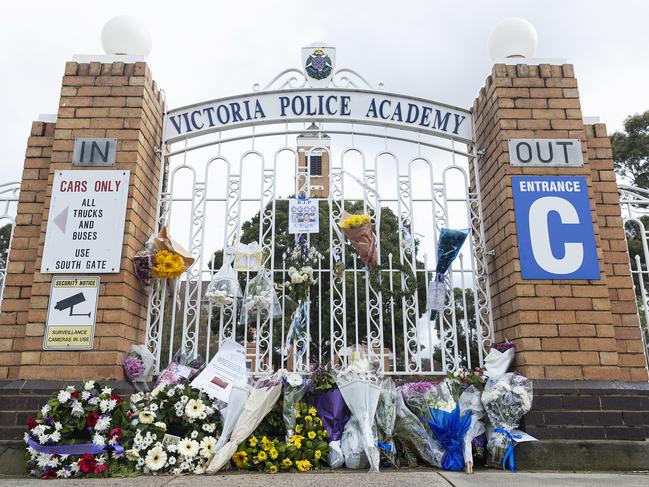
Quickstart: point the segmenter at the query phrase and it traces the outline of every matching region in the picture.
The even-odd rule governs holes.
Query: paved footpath
[[[297,474],[265,474],[237,473],[212,476],[147,476],[128,478],[56,480],[44,481],[33,479],[0,477],[0,487],[181,487],[284,487],[288,486],[305,487],[385,487],[389,486],[408,487],[482,487],[486,485],[501,487],[535,487],[540,486],[563,487],[649,487],[649,473],[588,473],[526,472],[513,473],[489,470],[483,470],[471,475],[423,469],[414,470],[385,471],[379,474],[368,474],[364,472],[343,471]]]

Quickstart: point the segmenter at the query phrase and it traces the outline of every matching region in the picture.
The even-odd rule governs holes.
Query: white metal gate
[[[252,124],[248,127],[217,131],[192,140],[188,136],[163,145],[164,176],[160,195],[159,224],[168,226],[171,237],[187,248],[197,260],[171,293],[168,284],[155,284],[150,300],[147,344],[157,357],[156,370],[160,371],[178,350],[210,360],[226,336],[245,344],[250,368],[255,375],[267,374],[280,367],[305,372],[318,365],[345,361],[352,345],[365,345],[369,353],[378,357],[385,374],[444,374],[463,366],[481,366],[484,352],[493,338],[493,332],[478,183],[470,181],[469,167],[477,163],[471,140],[373,124],[327,122],[315,119],[316,123],[288,120],[281,124]],[[283,284],[287,279],[284,249],[294,238],[280,222],[290,196],[303,193],[318,200],[326,220],[325,232],[310,235],[310,242],[325,251],[315,272],[317,283],[312,287],[303,357],[280,352],[291,319]],[[257,317],[256,323],[245,325],[238,318],[240,302],[215,310],[204,297],[207,285],[222,261],[222,253],[241,240],[258,242],[264,251],[264,265],[272,273],[283,310],[279,317]],[[427,319],[425,296],[428,282],[435,269],[437,238],[442,227],[472,229],[447,278],[447,309],[432,322]],[[380,256],[380,280],[393,298],[385,298],[342,235],[338,223],[343,208],[362,209],[373,217]],[[318,198],[312,183],[311,160],[315,154],[329,157],[329,193]],[[333,79],[353,93],[365,80],[350,70]],[[272,81],[283,89],[293,89],[301,70],[286,70]],[[405,289],[409,276],[416,276],[416,293],[400,297],[396,291]],[[298,136],[315,141],[300,160]],[[346,264],[342,277],[336,277],[333,272],[337,256]],[[255,273],[238,273],[243,288]]]
[[[642,334],[643,343],[645,348],[645,356],[649,362],[649,235],[647,228],[649,224],[649,191],[641,188],[621,185],[619,191],[622,215],[629,254],[629,260],[634,286]]]
[[[1,304],[3,294],[9,258],[9,251],[15,223],[16,212],[19,196],[20,182],[13,182],[0,185],[0,302]]]

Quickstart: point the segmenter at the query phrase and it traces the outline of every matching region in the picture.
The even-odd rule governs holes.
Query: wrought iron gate
[[[13,182],[0,185],[0,304],[2,299],[9,258],[9,251],[15,223],[16,212],[19,196],[20,182]]]
[[[445,374],[462,366],[481,366],[484,352],[493,338],[493,332],[479,190],[469,168],[477,163],[472,141],[453,136],[443,137],[375,124],[326,123],[315,120],[316,124],[290,121],[219,131],[192,140],[185,136],[163,147],[164,177],[160,191],[159,226],[167,225],[173,239],[186,247],[197,260],[176,285],[155,283],[151,294],[146,343],[156,356],[156,371],[160,371],[178,350],[210,360],[223,339],[230,336],[245,345],[251,371],[260,376],[280,367],[303,372],[317,365],[345,361],[352,345],[365,345],[369,353],[378,357],[385,374]],[[308,237],[324,254],[315,271],[317,282],[312,288],[304,345],[308,352],[303,356],[281,352],[290,321],[291,307],[282,284],[287,280],[285,248],[292,239],[283,223],[289,197],[300,194],[319,200],[323,231]],[[221,264],[224,255],[238,242],[257,241],[263,250],[263,263],[274,279],[282,310],[279,316],[259,317],[253,325],[244,325],[239,318],[240,302],[216,309],[204,298],[208,283]],[[435,269],[437,238],[442,227],[471,229],[470,235],[448,275],[446,311],[430,322],[426,310],[426,289]],[[381,289],[377,287],[338,228],[342,210],[363,210],[372,216],[379,249]],[[366,81],[349,69],[333,80],[352,92]],[[270,82],[290,91],[302,71],[289,69]],[[394,298],[407,284],[408,274],[416,277],[416,292]],[[238,273],[243,289],[255,273]],[[341,276],[333,273],[337,258],[346,264]],[[385,298],[381,290],[390,288],[392,298]],[[312,174],[327,166],[328,174]]]
[[[621,185],[619,189],[621,207],[629,256],[630,267],[633,280],[642,334],[643,343],[645,348],[645,356],[649,362],[649,247],[649,235],[647,228],[649,221],[649,191],[641,188]]]

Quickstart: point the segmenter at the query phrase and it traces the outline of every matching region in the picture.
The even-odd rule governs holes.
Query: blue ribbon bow
[[[107,451],[114,450],[116,455],[120,456],[124,454],[124,449],[120,444],[112,445],[80,444],[51,446],[41,445],[30,438],[27,441],[28,446],[41,453],[52,455],[77,455],[90,454],[95,455]]]
[[[519,434],[513,434],[509,431],[503,428],[496,428],[495,431],[504,435],[508,438],[509,444],[507,449],[503,458],[502,465],[504,471],[508,465],[508,467],[511,472],[515,472],[515,460],[514,449],[517,443],[516,443],[515,439],[521,439],[523,435]]]

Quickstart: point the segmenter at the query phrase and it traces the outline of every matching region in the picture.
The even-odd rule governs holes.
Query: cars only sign
[[[522,275],[523,279],[579,279],[596,280],[600,278],[594,231],[588,193],[586,178],[582,176],[548,177],[538,176],[512,176],[512,182],[515,213]]]
[[[116,273],[120,271],[123,237],[130,172],[123,170],[71,170],[55,172],[41,269],[41,273],[77,273],[81,272],[104,273]]]

